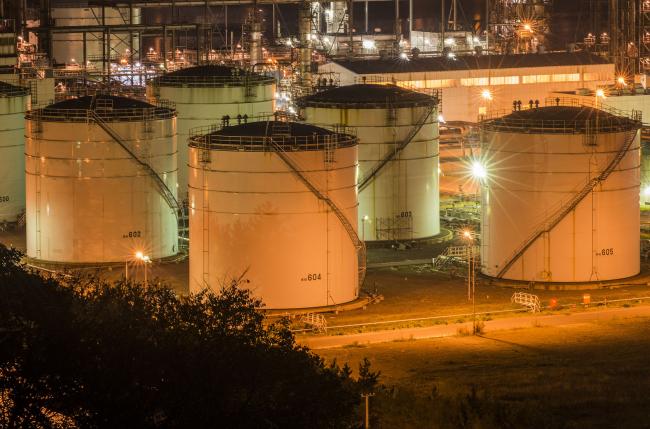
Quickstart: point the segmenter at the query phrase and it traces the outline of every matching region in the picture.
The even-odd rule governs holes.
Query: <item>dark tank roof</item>
[[[386,108],[387,103],[395,107],[411,107],[438,104],[438,100],[428,95],[391,84],[384,85],[380,84],[353,84],[355,85],[343,86],[334,88],[301,98],[297,103],[302,107],[320,107],[373,108]]]
[[[334,134],[331,130],[308,124],[295,122],[279,122],[268,120],[270,121],[264,121],[250,122],[239,125],[229,126],[225,127],[220,130],[213,133],[213,135],[234,136],[254,136],[265,137],[272,136],[276,125],[288,130],[291,137],[307,137],[315,135],[321,136]]]
[[[304,123],[268,120],[244,123],[237,125],[224,127],[216,131],[202,135],[195,135],[190,138],[190,146],[197,147],[208,147],[213,150],[274,151],[274,144],[278,145],[284,150],[322,150],[328,147],[338,148],[357,145],[357,138],[353,135],[335,132],[327,129]]]
[[[17,86],[4,82],[0,82],[0,96],[7,97],[21,96],[25,96],[29,94],[29,89],[24,87]]]
[[[502,131],[540,133],[560,133],[564,134],[577,133],[584,133],[588,129],[601,132],[619,132],[637,129],[641,127],[641,121],[588,106],[567,106],[557,105],[514,111],[506,115],[481,122],[481,128],[488,130]]]
[[[214,65],[202,65],[180,69],[152,79],[153,84],[162,86],[217,87],[227,85],[234,85],[238,86],[246,84],[270,84],[274,82],[273,78],[264,76],[235,67],[223,65]]]
[[[41,109],[33,110],[27,113],[26,119],[39,118],[46,121],[84,121],[92,117],[92,112],[104,120],[113,122],[118,121],[142,121],[146,119],[162,119],[171,118],[176,115],[176,111],[168,105],[154,105],[138,99],[109,95],[96,95],[79,97],[58,102]]]

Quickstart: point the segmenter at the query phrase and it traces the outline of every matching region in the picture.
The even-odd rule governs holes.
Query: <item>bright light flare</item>
[[[471,173],[474,178],[481,179],[485,179],[487,176],[487,171],[484,165],[477,161],[474,161],[471,166]]]
[[[473,239],[471,231],[466,229],[467,230],[463,230],[462,234],[464,239],[471,240]]]
[[[597,89],[596,92],[596,97],[605,99],[605,93],[603,89]]]
[[[493,98],[491,91],[488,89],[484,89],[481,93],[481,97],[485,100],[492,100]]]
[[[650,185],[646,185],[643,190],[643,195],[646,197],[650,197]]]
[[[362,41],[362,45],[364,49],[370,50],[375,48],[375,41],[370,39],[365,39]]]

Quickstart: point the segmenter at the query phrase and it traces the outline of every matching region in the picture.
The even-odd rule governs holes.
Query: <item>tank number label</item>
[[[301,281],[315,281],[320,280],[322,279],[321,274],[322,273],[310,273],[305,277],[301,278]]]
[[[601,249],[600,254],[602,256],[609,256],[614,255],[614,249],[612,248],[604,248],[606,249]]]
[[[130,231],[126,234],[123,235],[123,238],[137,238],[141,237],[141,231],[137,230],[139,231]]]
[[[400,215],[399,213],[398,217],[403,218],[408,218],[412,217],[412,215],[411,211],[402,211],[404,212],[400,212]]]
[[[10,197],[6,195],[4,196],[0,196],[0,203],[9,202],[10,198]]]

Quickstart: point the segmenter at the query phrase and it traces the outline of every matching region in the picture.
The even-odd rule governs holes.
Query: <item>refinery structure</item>
[[[332,1],[124,0],[118,1],[0,0],[0,222],[24,235],[27,260],[36,267],[118,267],[133,261],[188,264],[183,282],[191,293],[235,283],[250,290],[272,310],[336,307],[362,300],[370,250],[455,246],[469,227],[477,245],[476,271],[490,281],[572,286],[627,279],[640,274],[639,214],[650,202],[650,165],[645,122],[650,118],[650,2],[645,0],[581,0],[590,18],[581,23],[579,40],[558,42],[553,30],[554,2],[547,0],[493,0],[484,3],[470,23],[462,1],[444,0],[417,17],[413,1]],[[465,216],[451,225],[441,199],[480,204],[474,224]],[[379,18],[378,9],[391,11]]]

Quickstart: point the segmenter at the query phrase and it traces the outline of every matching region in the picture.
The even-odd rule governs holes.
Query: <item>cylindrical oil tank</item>
[[[359,193],[358,227],[364,241],[403,240],[428,238],[440,234],[438,165],[439,160],[437,99],[428,95],[416,92],[393,85],[359,84],[335,88],[300,99],[299,105],[307,123],[323,126],[346,126],[355,130],[359,138],[359,162],[360,166],[359,183],[369,176],[373,178]],[[413,134],[411,141],[379,170],[375,168]]]
[[[223,285],[238,279],[270,308],[304,308],[340,304],[358,298],[358,269],[357,250],[345,225],[355,230],[357,211],[356,185],[357,159],[357,141],[355,137],[304,124],[269,121],[259,121],[190,136],[190,291],[197,292],[207,287],[217,290]],[[302,180],[301,176],[336,206],[342,218]]]
[[[24,116],[30,105],[29,89],[12,85],[0,81],[0,222],[16,222],[25,210],[25,168],[24,153],[25,149],[24,142]]]
[[[482,189],[481,254],[482,272],[488,276],[530,282],[590,282],[625,278],[639,274],[639,192],[640,174],[639,121],[584,106],[564,106],[558,105],[515,112],[504,116],[485,120],[481,124],[482,156],[485,167]]]
[[[73,60],[80,64],[84,64],[84,61],[99,62],[108,54],[113,61],[117,61],[123,55],[129,56],[140,52],[140,32],[123,30],[116,28],[105,34],[101,31],[77,32],[52,32],[52,58],[59,63],[69,63]],[[141,9],[125,7],[81,7],[77,6],[67,7],[52,7],[51,15],[55,27],[88,27],[106,25],[112,26],[141,24]]]
[[[26,113],[26,124],[27,256],[38,260],[67,263],[104,263],[125,261],[132,258],[135,252],[141,251],[153,259],[168,257],[178,253],[177,203],[175,199],[177,168],[175,110],[127,98],[103,95],[67,100]]]
[[[186,145],[190,129],[213,124],[228,116],[230,126],[249,118],[265,114],[269,114],[275,111],[275,79],[227,66],[215,65],[204,65],[179,70],[151,80],[147,88],[149,97],[174,101],[178,114],[179,168],[179,197],[185,199],[187,192],[188,175],[187,170],[188,150]]]

